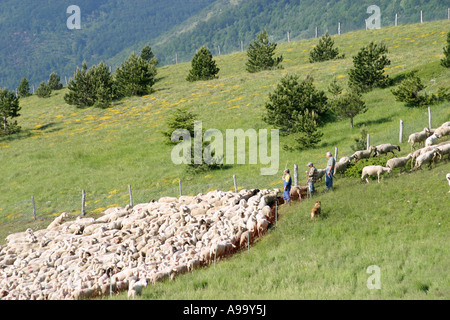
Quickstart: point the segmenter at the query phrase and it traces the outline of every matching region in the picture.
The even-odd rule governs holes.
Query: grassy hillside
[[[450,71],[438,65],[450,24],[446,21],[385,28],[371,32],[359,31],[333,38],[347,59],[315,64],[308,63],[308,54],[317,40],[307,40],[282,44],[278,48],[285,58],[282,70],[250,74],[245,72],[246,53],[237,53],[217,58],[217,63],[221,70],[218,79],[206,82],[189,83],[184,80],[191,65],[183,64],[158,68],[160,80],[153,95],[122,100],[105,110],[91,108],[79,109],[66,105],[63,100],[64,90],[57,92],[49,99],[28,98],[21,101],[22,113],[18,123],[24,128],[23,133],[0,140],[2,171],[0,178],[0,204],[1,240],[7,233],[45,225],[46,219],[65,211],[76,215],[80,213],[81,189],[87,190],[87,213],[97,213],[109,206],[125,206],[128,202],[127,184],[133,187],[134,203],[146,202],[164,195],[178,195],[178,179],[182,180],[184,194],[195,194],[214,189],[233,189],[232,175],[236,173],[239,188],[280,188],[280,176],[287,161],[290,168],[296,163],[302,168],[311,160],[321,169],[326,163],[325,152],[339,146],[339,156],[350,155],[353,139],[359,135],[359,126],[366,124],[373,144],[398,143],[398,123],[401,118],[405,123],[405,136],[424,128],[428,122],[426,109],[411,109],[395,101],[389,89],[377,89],[363,96],[369,108],[368,112],[355,118],[355,128],[351,130],[348,120],[325,125],[323,141],[317,148],[303,152],[280,152],[279,175],[261,177],[259,169],[265,165],[236,165],[200,175],[192,175],[181,166],[175,166],[170,159],[171,147],[164,144],[160,131],[165,129],[165,120],[173,108],[183,106],[198,114],[204,128],[229,129],[268,128],[261,118],[268,95],[285,74],[312,75],[319,89],[326,89],[334,75],[344,83],[352,63],[351,57],[364,45],[373,40],[385,42],[389,47],[392,64],[386,71],[394,79],[411,70],[418,69],[430,92],[436,92],[439,86],[450,86]],[[393,177],[380,184],[360,185],[356,179],[338,179],[335,192],[321,196],[327,218],[313,225],[307,219],[312,202],[281,209],[282,218],[277,229],[247,254],[229,260],[216,267],[181,278],[166,288],[159,285],[146,293],[148,298],[353,298],[407,298],[424,297],[449,298],[447,269],[449,251],[442,245],[448,237],[448,219],[445,208],[448,198],[444,172],[450,172],[450,164],[442,162],[436,169]],[[382,271],[382,284],[386,290],[368,291],[364,284],[368,276],[364,270],[370,265],[379,265]],[[448,102],[432,106],[433,127],[450,119]],[[31,196],[35,196],[38,213],[42,220],[32,224]],[[251,292],[242,277],[258,285]],[[226,275],[236,269],[242,270],[234,280]],[[401,154],[406,154],[410,148],[403,142]],[[300,184],[306,183],[300,174]],[[282,145],[289,137],[281,138]],[[183,291],[192,295],[180,296]]]
[[[220,299],[243,300],[330,299],[448,299],[450,295],[450,279],[446,271],[450,262],[449,247],[443,244],[448,242],[449,227],[448,206],[449,202],[444,173],[450,171],[450,164],[432,170],[420,172],[412,176],[404,175],[385,180],[380,184],[361,185],[350,180],[338,180],[336,190],[330,193],[318,195],[307,201],[280,207],[280,219],[276,227],[271,228],[267,235],[250,249],[241,251],[237,255],[200,270],[181,276],[174,281],[166,281],[147,288],[141,299],[213,300]],[[368,266],[379,266],[381,290],[368,290]],[[313,223],[310,218],[310,212],[316,200],[322,200],[323,218]],[[116,297],[126,300],[126,294]]]

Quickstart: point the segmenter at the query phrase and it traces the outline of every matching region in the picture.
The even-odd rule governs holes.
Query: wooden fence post
[[[423,23],[423,12],[421,9],[420,14],[420,23]]]
[[[131,185],[128,185],[129,194],[130,198],[130,206],[132,209],[133,205],[133,201],[132,192]]]
[[[235,192],[236,194],[238,191],[237,184],[236,175],[233,175],[234,184]]]
[[[32,201],[33,211],[34,219],[36,222],[37,218],[36,211],[35,200],[34,196],[32,196]]]
[[[429,106],[428,109],[428,127],[431,131],[432,121],[431,113],[431,109]]]
[[[298,186],[298,165],[296,164],[294,164],[294,186]]]
[[[182,186],[181,179],[179,179],[179,188],[180,198],[182,195]]]
[[[398,14],[395,14],[395,25],[397,28],[398,24]]]
[[[367,134],[367,151],[369,149],[370,145],[370,134]]]
[[[82,191],[82,205],[81,212],[82,216],[85,216],[85,204],[86,194],[84,188]]]
[[[403,143],[403,126],[404,128],[403,120],[400,120],[399,136],[399,143]]]
[[[338,147],[335,147],[335,157],[334,155],[335,161],[337,161],[338,155]]]

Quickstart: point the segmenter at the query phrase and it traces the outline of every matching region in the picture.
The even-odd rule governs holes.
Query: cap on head
[[[286,173],[290,173],[289,169],[285,169],[284,173],[285,172]]]
[[[331,152],[327,152],[326,155],[326,156],[331,157],[332,156]]]
[[[311,162],[309,162],[307,166],[310,167],[308,166],[313,166],[313,163]]]

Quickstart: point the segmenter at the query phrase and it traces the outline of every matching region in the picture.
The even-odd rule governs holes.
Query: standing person
[[[335,167],[335,160],[331,153],[332,152],[327,152],[326,157],[327,155],[328,160],[327,164],[325,180],[326,185],[326,189],[327,191],[333,188],[333,174]]]
[[[284,189],[283,198],[287,203],[290,202],[290,192],[292,184],[292,180],[291,178],[289,169],[286,169],[282,178],[282,179],[284,182]]]
[[[317,174],[317,170],[314,166],[312,162],[309,162],[307,166],[311,169],[310,170],[304,172],[307,174],[308,178],[308,185],[310,192],[311,196],[313,194],[315,190],[314,188],[314,184],[316,180]]]

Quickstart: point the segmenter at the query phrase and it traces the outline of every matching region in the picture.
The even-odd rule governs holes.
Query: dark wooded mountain
[[[380,7],[382,26],[392,25],[397,12],[399,24],[420,22],[420,10],[423,10],[424,21],[447,19],[448,0],[363,0],[359,1],[343,0],[150,0],[79,0],[75,1],[59,0],[33,1],[1,0],[0,5],[0,87],[16,88],[25,76],[33,85],[48,79],[50,72],[57,72],[63,80],[65,76],[71,77],[76,69],[85,60],[89,66],[104,61],[116,68],[133,51],[140,51],[145,45],[150,44],[161,65],[174,63],[176,54],[179,62],[190,61],[198,48],[205,44],[215,56],[219,53],[219,47],[222,54],[240,50],[242,40],[245,50],[260,31],[267,29],[272,41],[287,41],[286,33],[290,31],[290,40],[296,40],[314,37],[316,26],[320,37],[327,31],[336,35],[340,21],[342,33],[365,28],[365,20],[371,16],[367,11],[368,6],[375,4]],[[81,30],[69,30],[66,25],[69,15],[66,10],[73,3],[81,8]]]

